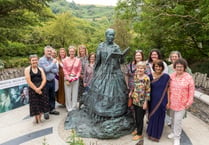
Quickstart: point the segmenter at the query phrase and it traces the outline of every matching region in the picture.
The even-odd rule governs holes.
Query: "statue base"
[[[125,135],[130,134],[135,128],[135,124],[131,111],[129,111],[125,114],[123,116],[112,118],[104,118],[93,115],[89,115],[88,111],[83,108],[80,109],[82,110],[74,110],[68,113],[66,120],[64,125],[66,130],[70,129],[74,129],[75,130],[77,135],[81,137],[88,138],[110,139],[118,138]]]

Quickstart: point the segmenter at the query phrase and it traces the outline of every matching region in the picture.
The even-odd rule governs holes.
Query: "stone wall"
[[[209,105],[202,101],[196,98],[194,98],[194,102],[191,107],[190,107],[188,111],[192,113],[192,114],[200,119],[209,125]]]
[[[12,68],[10,69],[4,69],[0,70],[0,81],[4,80],[11,79],[24,76],[24,69],[26,68]]]
[[[207,74],[203,74],[199,72],[197,72],[193,74],[194,82],[195,80],[195,86],[197,87],[201,87],[205,89],[209,89],[209,77],[208,79]]]

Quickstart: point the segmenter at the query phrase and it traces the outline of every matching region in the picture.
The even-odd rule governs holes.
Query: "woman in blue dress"
[[[149,112],[148,118],[149,120],[147,130],[148,138],[154,141],[159,141],[161,137],[163,130],[164,126],[164,122],[165,118],[166,108],[168,102],[167,89],[168,91],[169,82],[170,78],[168,74],[163,73],[164,67],[163,61],[161,60],[157,60],[153,62],[153,68],[154,72],[153,73],[149,75],[151,83],[151,90],[149,106]]]

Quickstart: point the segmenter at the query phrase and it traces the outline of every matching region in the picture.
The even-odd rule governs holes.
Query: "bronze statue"
[[[107,29],[105,33],[106,41],[99,44],[96,53],[96,59],[93,77],[89,87],[89,91],[80,98],[83,100],[84,106],[80,110],[76,110],[69,113],[65,123],[65,128],[68,129],[74,128],[78,134],[83,137],[109,138],[116,138],[129,133],[135,128],[133,119],[131,113],[128,113],[127,106],[128,96],[128,92],[124,77],[120,67],[121,62],[122,64],[123,57],[129,48],[128,48],[121,52],[120,47],[114,43],[115,33],[114,29]]]
[[[90,113],[103,117],[115,117],[123,115],[127,110],[127,87],[122,72],[120,68],[120,64],[122,59],[122,53],[119,46],[113,42],[115,35],[115,31],[112,29],[107,29],[106,34],[105,32],[106,37],[106,41],[99,44],[96,54],[96,61],[95,65],[94,74],[90,85],[90,89],[87,95],[84,96],[85,100],[86,98],[85,104],[90,111]]]

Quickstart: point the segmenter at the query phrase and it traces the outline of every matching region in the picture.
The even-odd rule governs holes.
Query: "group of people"
[[[30,58],[30,65],[25,70],[25,74],[26,80],[29,86],[29,96],[30,112],[30,116],[35,116],[35,122],[40,123],[43,114],[45,119],[49,119],[49,114],[54,115],[59,115],[59,112],[57,111],[55,106],[56,102],[65,106],[68,112],[72,111],[72,110],[76,109],[78,97],[78,92],[88,90],[88,85],[91,80],[93,72],[93,68],[96,54],[92,53],[88,56],[87,50],[84,45],[80,45],[78,51],[79,56],[76,56],[76,46],[69,46],[68,50],[69,56],[64,48],[60,48],[58,52],[50,46],[46,46],[44,49],[44,55],[39,59],[37,55],[30,55],[29,60]],[[78,85],[80,81],[80,86]]]
[[[133,107],[134,117],[136,121],[136,130],[132,131],[133,140],[139,140],[143,138],[144,117],[147,111],[147,127],[146,131],[147,135],[150,140],[159,142],[164,128],[166,112],[169,110],[168,114],[171,119],[171,132],[168,136],[169,139],[174,138],[174,145],[180,145],[180,137],[182,130],[182,120],[185,115],[186,109],[192,104],[193,100],[194,92],[195,88],[193,79],[191,75],[191,71],[188,66],[186,60],[182,58],[180,52],[176,51],[171,51],[169,58],[172,64],[168,65],[163,61],[159,50],[153,49],[150,53],[147,61],[144,61],[144,55],[142,50],[136,50],[134,56],[134,60],[129,64],[127,66],[128,87],[130,91],[129,94],[129,98],[133,100]]]
[[[25,69],[25,75],[29,88],[30,115],[35,117],[36,123],[40,123],[42,114],[44,114],[45,120],[49,118],[49,114],[59,115],[59,112],[55,110],[55,101],[66,106],[68,112],[76,109],[79,94],[81,94],[85,91],[89,92],[86,96],[86,100],[84,104],[94,113],[100,116],[113,117],[123,115],[126,108],[124,102],[129,97],[133,99],[134,116],[136,123],[136,130],[132,131],[133,140],[139,140],[143,138],[144,117],[147,113],[147,121],[148,125],[146,131],[149,139],[159,142],[164,127],[166,112],[168,109],[172,122],[172,130],[168,137],[174,139],[174,145],[179,145],[182,128],[181,124],[186,110],[193,103],[194,89],[194,82],[191,75],[191,71],[188,67],[186,60],[182,58],[180,52],[176,51],[172,51],[169,57],[171,63],[169,66],[163,61],[159,50],[155,49],[151,50],[150,54],[147,61],[144,60],[144,55],[142,50],[135,50],[134,59],[131,63],[127,65],[127,70],[126,74],[128,79],[126,86],[120,67],[123,56],[118,45],[113,42],[116,32],[112,29],[108,29],[105,34],[107,39],[104,43],[100,43],[97,49],[97,53],[88,54],[87,48],[83,45],[78,46],[78,54],[76,57],[76,46],[70,46],[68,47],[69,56],[64,48],[60,48],[57,54],[55,49],[50,46],[44,47],[44,56],[39,59],[37,55],[30,55],[30,62],[32,64]],[[126,93],[127,88],[129,89],[128,97]],[[55,90],[55,85],[57,89]]]

